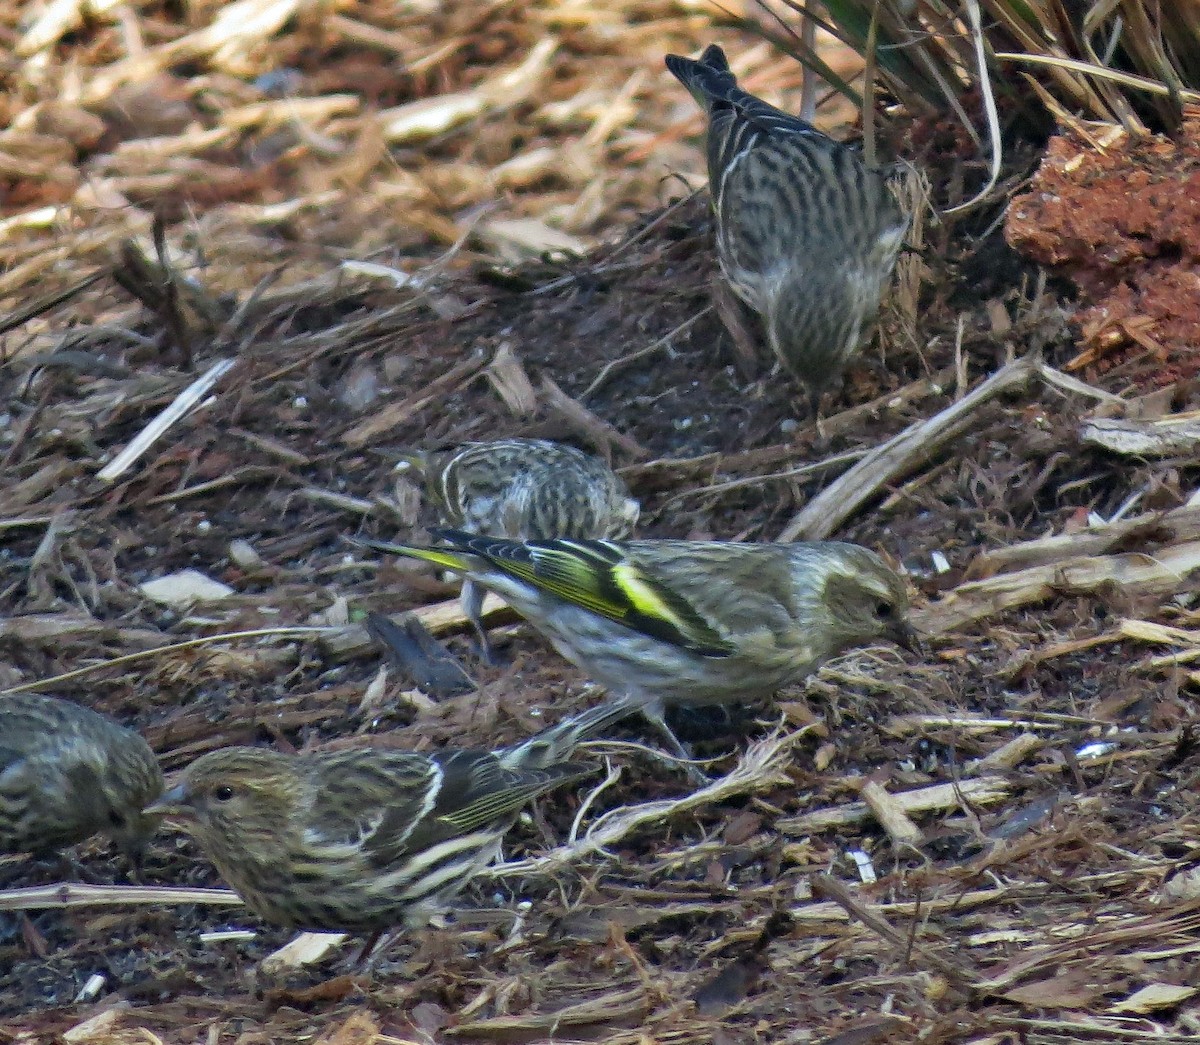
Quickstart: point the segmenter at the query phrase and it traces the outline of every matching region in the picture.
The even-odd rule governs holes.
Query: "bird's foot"
[[[481,623],[474,621],[476,638],[475,650],[481,662],[488,667],[497,667],[503,663],[502,659],[489,639],[487,634]]]
[[[674,768],[682,768],[688,778],[689,782],[698,787],[706,787],[713,781],[695,764],[696,760],[694,754],[681,742],[666,722],[661,708],[652,705],[642,708],[645,718],[661,736],[670,752],[670,756],[664,756],[662,760]]]

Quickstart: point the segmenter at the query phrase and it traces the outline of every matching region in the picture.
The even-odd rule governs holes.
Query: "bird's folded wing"
[[[654,576],[651,571],[628,556],[619,544],[597,540],[564,540],[513,542],[474,538],[469,550],[486,558],[496,568],[558,598],[609,619],[655,639],[709,657],[729,656],[735,649],[684,596]]]
[[[456,751],[425,758],[429,773],[420,787],[397,786],[389,800],[374,796],[379,817],[358,816],[358,824],[371,828],[362,835],[362,852],[373,865],[384,866],[488,826],[507,827],[505,820],[535,796],[571,778],[584,775],[589,768],[565,763],[542,770],[515,771],[504,769],[494,754],[482,751]]]
[[[412,846],[411,838],[432,807],[440,774],[432,761],[423,755],[379,750],[364,758],[364,752],[345,752],[346,758],[325,762],[319,786],[312,789],[312,803],[305,821],[305,846],[311,849],[328,851],[337,849],[358,850],[374,863],[385,864]]]

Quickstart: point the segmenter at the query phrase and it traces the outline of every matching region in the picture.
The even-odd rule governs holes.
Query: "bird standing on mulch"
[[[512,438],[490,442],[471,443],[455,451],[428,455],[421,463],[429,496],[438,504],[445,524],[474,534],[492,534],[518,540],[558,538],[621,538],[629,535],[638,521],[640,508],[621,479],[604,462],[573,447],[546,440]],[[469,577],[464,579],[461,594],[462,610],[477,631],[485,658],[491,659],[491,651],[481,620],[483,592]]]
[[[153,752],[139,734],[92,710],[66,700],[34,694],[19,694],[0,698],[0,852],[46,852],[64,848],[98,833],[109,835],[129,856],[139,856],[157,824],[156,818],[142,814],[143,808],[163,792],[163,776]]]
[[[180,820],[225,879],[255,914],[271,923],[300,929],[376,933],[401,925],[421,927],[499,854],[502,839],[527,801],[591,773],[589,766],[566,761],[580,743],[637,710],[637,704],[607,703],[566,720],[512,748],[490,751],[450,750],[424,754],[369,747],[322,753],[286,754],[260,748],[232,747],[199,757],[150,811]]]
[[[835,141],[805,121],[781,111],[739,88],[721,48],[711,44],[697,60],[667,54],[666,67],[683,83],[708,115],[707,155],[719,261],[729,286],[762,319],[768,344],[779,361],[807,388],[814,415],[824,391],[841,375],[848,361],[873,334],[881,298],[909,225],[881,172],[867,166],[856,149]]]
[[[519,542],[449,530],[434,530],[437,546],[421,547],[360,540],[367,547],[427,561],[464,574],[500,595],[547,637],[562,655],[611,691],[642,702],[642,711],[681,756],[687,753],[663,720],[664,707],[735,703],[768,695],[815,670],[823,661],[849,648],[888,639],[913,651],[919,644],[907,619],[908,599],[903,579],[874,552],[849,543],[748,544],[667,540],[601,541],[556,540]]]

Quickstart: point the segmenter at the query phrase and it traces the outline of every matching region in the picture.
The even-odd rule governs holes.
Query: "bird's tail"
[[[767,134],[800,135],[827,139],[824,134],[808,122],[775,107],[739,87],[722,49],[716,44],[709,45],[698,60],[674,55],[666,55],[666,66],[689,91],[713,121],[719,113],[732,111],[739,121]],[[719,158],[715,168],[725,170],[744,144],[733,128],[727,128],[715,149]]]
[[[459,573],[468,573],[476,564],[468,554],[463,554],[451,546],[424,547],[392,543],[366,538],[346,538],[350,543],[360,547],[425,561]],[[454,533],[458,531],[438,531],[439,536],[443,533]]]
[[[710,111],[714,103],[728,101],[730,92],[736,88],[736,79],[731,71],[725,54],[720,46],[712,44],[707,47],[698,60],[672,54],[665,55],[665,62],[668,69],[688,90],[705,111]]]
[[[544,768],[568,760],[581,743],[596,736],[615,723],[640,712],[645,704],[645,700],[629,697],[606,698],[598,705],[579,714],[572,716],[513,747],[495,753],[506,769],[523,769]]]

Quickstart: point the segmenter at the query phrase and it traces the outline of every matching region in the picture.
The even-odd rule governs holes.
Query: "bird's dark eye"
[[[892,604],[885,602],[881,602],[876,607],[875,612],[877,617],[881,619],[887,619],[891,617],[894,611]]]
[[[213,793],[217,801],[222,802],[226,802],[230,800],[234,797],[234,789],[230,786],[224,785],[216,788]]]

